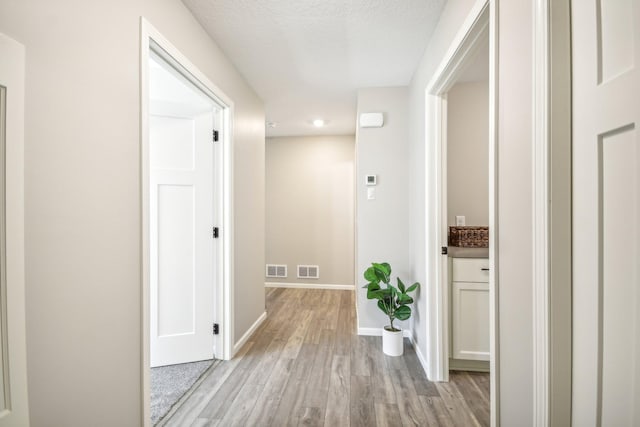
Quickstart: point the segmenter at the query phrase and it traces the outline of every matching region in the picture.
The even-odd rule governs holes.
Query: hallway
[[[489,426],[489,374],[466,373],[452,373],[450,383],[433,383],[427,380],[414,350],[405,338],[405,357],[393,358],[382,354],[380,338],[355,335],[355,309],[352,291],[267,288],[266,295],[268,318],[233,360],[221,363],[203,379],[183,405],[168,419],[158,424],[162,426],[292,426],[296,425],[357,426]]]

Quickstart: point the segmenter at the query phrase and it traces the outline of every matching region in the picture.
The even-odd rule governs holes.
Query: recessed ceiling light
[[[325,120],[321,119],[317,119],[313,120],[313,125],[316,127],[323,127],[325,124]]]

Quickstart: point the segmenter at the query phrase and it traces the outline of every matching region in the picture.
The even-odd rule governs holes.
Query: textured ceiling
[[[400,86],[409,84],[446,0],[183,0],[188,7],[265,102],[267,121],[277,122],[277,128],[267,128],[267,136],[330,134],[354,134],[356,120],[356,94],[358,88],[381,86]],[[321,129],[312,127],[311,120],[322,117],[329,123]]]

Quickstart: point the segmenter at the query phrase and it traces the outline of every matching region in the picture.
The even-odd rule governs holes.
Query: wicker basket
[[[489,230],[487,226],[449,226],[449,238],[448,240],[449,246],[473,248],[489,248]]]

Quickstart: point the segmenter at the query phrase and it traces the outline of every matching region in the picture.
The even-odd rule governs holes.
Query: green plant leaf
[[[384,301],[382,299],[378,301],[378,306],[385,314],[389,315],[389,311],[385,305]]]
[[[397,278],[398,287],[401,292],[404,293],[405,293],[405,289],[406,289],[404,284],[401,280],[400,278]]]
[[[406,305],[407,304],[411,304],[414,302],[413,298],[406,294],[400,294],[398,298],[400,304]]]
[[[421,285],[417,282],[416,282],[407,289],[406,292],[407,293],[417,290],[416,289]]]
[[[395,310],[395,317],[400,320],[406,320],[410,318],[411,314],[411,308],[408,306],[402,305]]]
[[[388,263],[384,262],[386,263],[372,263],[373,267],[377,269],[384,273],[386,276],[390,276],[391,272],[391,267]]]
[[[379,281],[375,271],[374,267],[369,267],[364,273],[364,277],[367,281],[371,282],[376,281],[376,282]]]
[[[385,296],[383,291],[379,290],[369,290],[367,293],[367,298],[370,299],[383,299]]]
[[[369,290],[377,290],[381,289],[381,288],[378,282],[369,282],[365,287]]]
[[[387,284],[389,283],[391,270],[389,264],[385,263],[372,263],[372,266],[378,279],[383,282]]]
[[[381,288],[380,291],[381,294],[386,298],[390,300],[392,298],[392,294],[390,289],[388,288]]]
[[[378,269],[374,269],[376,276],[376,280],[380,282],[388,283],[389,281],[388,277],[383,271]]]

